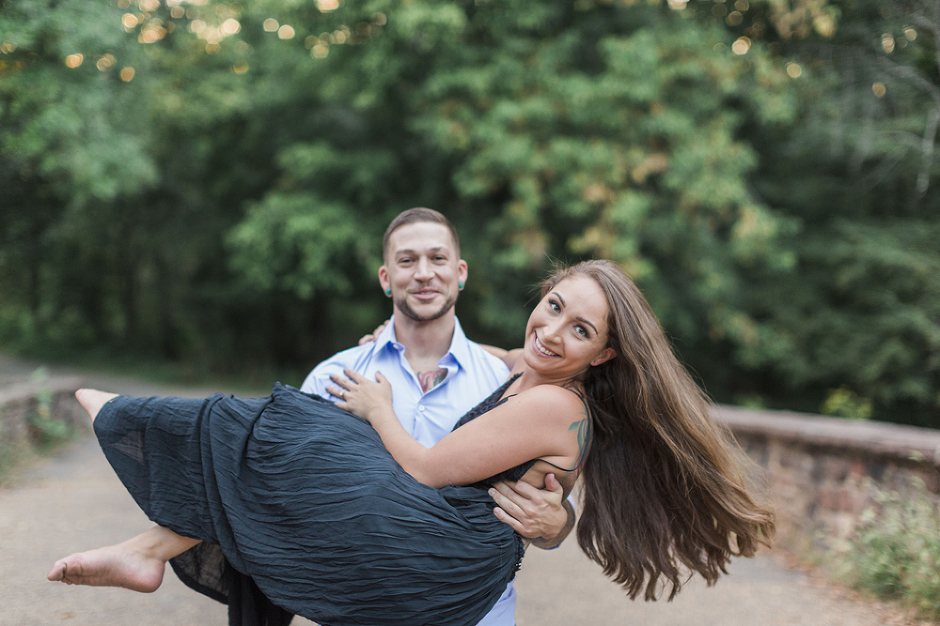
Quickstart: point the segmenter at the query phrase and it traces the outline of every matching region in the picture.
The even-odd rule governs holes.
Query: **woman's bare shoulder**
[[[560,418],[576,417],[585,413],[584,404],[580,396],[571,389],[555,385],[547,384],[537,386],[519,393],[516,397],[528,409],[538,411],[540,415],[549,416],[556,416]]]

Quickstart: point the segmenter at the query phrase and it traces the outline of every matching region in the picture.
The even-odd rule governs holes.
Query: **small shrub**
[[[37,446],[40,450],[49,449],[74,437],[73,429],[65,422],[55,418],[52,414],[52,405],[53,395],[50,389],[44,384],[48,379],[48,372],[43,368],[39,368],[33,374],[31,378],[34,382],[40,383],[40,389],[37,394],[35,408],[27,417],[32,437]]]
[[[836,389],[830,391],[820,410],[823,414],[846,418],[866,420],[872,416],[872,403],[870,399],[858,396],[855,392],[844,385]]]
[[[895,599],[916,608],[926,619],[940,620],[940,504],[920,482],[911,492],[903,494],[892,491],[875,491],[875,505],[864,512],[855,535],[850,541],[852,550],[845,556],[849,580],[855,586],[886,599]]]

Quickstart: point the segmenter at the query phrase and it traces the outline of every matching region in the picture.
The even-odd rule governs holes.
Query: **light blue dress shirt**
[[[330,374],[342,374],[347,367],[373,380],[378,370],[390,381],[393,392],[393,404],[395,412],[407,432],[423,445],[429,448],[450,432],[459,418],[487,397],[508,378],[509,370],[503,362],[485,351],[477,344],[467,339],[457,320],[449,352],[439,361],[438,367],[448,370],[445,379],[427,393],[423,392],[417,376],[404,356],[405,348],[395,340],[394,323],[388,324],[376,341],[341,352],[321,363],[309,374],[301,387],[302,391],[333,399],[325,389],[331,385]],[[513,626],[516,597],[515,591],[510,583],[490,613],[480,622],[478,626]]]

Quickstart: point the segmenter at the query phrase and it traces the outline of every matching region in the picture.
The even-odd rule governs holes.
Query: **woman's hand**
[[[379,419],[395,418],[392,402],[393,397],[391,385],[381,373],[377,372],[375,382],[369,380],[351,369],[344,369],[345,377],[331,374],[330,378],[334,385],[327,387],[327,391],[341,400],[335,404],[339,407],[374,425]]]

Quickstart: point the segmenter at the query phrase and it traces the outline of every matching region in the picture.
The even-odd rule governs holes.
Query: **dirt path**
[[[47,626],[55,624],[118,626],[221,626],[226,623],[225,607],[186,589],[169,570],[162,588],[153,594],[139,594],[125,590],[75,587],[45,581],[45,574],[56,559],[72,552],[119,541],[151,526],[108,467],[92,437],[86,437],[22,472],[12,484],[0,489],[0,626]],[[520,598],[516,626],[574,626],[582,624],[664,626],[872,626],[906,623],[873,603],[853,601],[838,592],[822,587],[804,573],[789,571],[769,556],[733,562],[729,575],[711,589],[696,582],[683,591],[673,603],[631,602],[601,574],[600,569],[581,554],[573,537],[555,552],[530,549],[516,583]],[[201,396],[214,390],[169,388],[116,377],[88,375],[89,383],[120,393]],[[0,379],[11,379],[16,365],[0,356]],[[295,625],[312,623],[298,618]]]

